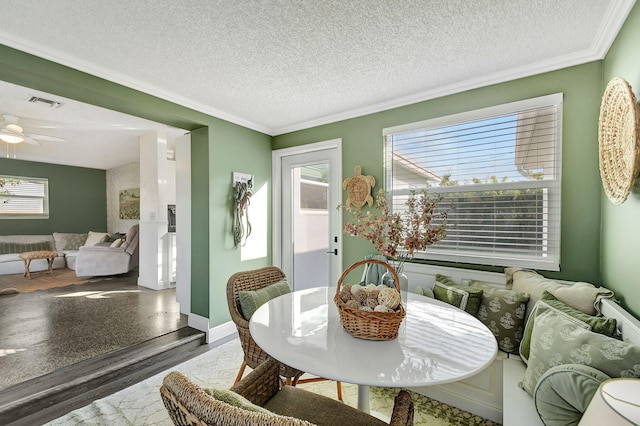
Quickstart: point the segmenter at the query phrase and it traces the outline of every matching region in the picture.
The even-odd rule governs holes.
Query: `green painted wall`
[[[614,206],[602,192],[601,265],[602,284],[615,291],[623,306],[640,318],[640,275],[638,271],[638,241],[640,241],[640,188],[637,181],[625,203]],[[640,6],[636,4],[604,60],[603,77],[600,87],[601,95],[609,80],[614,77],[623,77],[632,87],[636,97],[640,97],[640,24]]]
[[[192,309],[194,313],[209,318],[212,327],[227,321],[229,317],[226,305],[226,280],[230,272],[269,265],[271,261],[270,244],[266,256],[242,263],[239,250],[222,243],[230,237],[230,227],[222,226],[231,212],[228,202],[228,192],[231,185],[231,172],[236,171],[254,173],[270,187],[271,148],[269,136],[238,126],[208,115],[64,66],[0,45],[0,80],[28,87],[181,128],[192,130],[199,129],[193,133],[192,158],[192,176],[195,194],[192,198]],[[271,211],[266,209],[255,214],[266,215]]]
[[[490,86],[361,117],[316,127],[275,137],[272,148],[277,149],[342,137],[343,145],[343,177],[353,176],[355,165],[361,165],[364,174],[375,176],[379,186],[383,181],[383,148],[382,129],[388,127],[539,96],[560,92],[564,92],[563,137],[562,213],[561,272],[544,272],[549,277],[597,282],[599,278],[599,257],[600,191],[597,144],[597,127],[602,69],[601,61]],[[343,252],[343,263],[348,266],[374,250],[371,245],[356,238],[345,236]],[[475,265],[451,264],[447,266],[460,266],[499,271],[503,268],[488,268]]]
[[[213,288],[225,290],[228,278],[239,270],[255,269],[271,264],[271,136],[264,135],[257,141],[250,130],[225,122],[221,122],[210,128],[213,135],[213,149],[209,152],[210,176],[209,245],[211,250],[210,279]],[[249,257],[246,252],[250,246],[235,248],[232,234],[233,214],[233,199],[232,176],[233,171],[253,174],[255,179],[249,219],[253,224],[252,243],[258,241],[264,255],[241,261],[242,252],[245,251],[245,258]],[[211,316],[210,321],[214,324],[220,324],[230,320],[229,310],[226,299],[216,293],[209,296]],[[258,222],[267,220],[268,232],[265,239],[258,230]],[[267,200],[266,204],[261,204],[259,200]]]
[[[192,201],[191,224],[192,229],[191,248],[192,267],[191,274],[192,285],[191,290],[191,312],[209,318],[209,297],[210,293],[209,278],[210,267],[208,262],[210,252],[208,236],[209,230],[209,169],[208,165],[209,141],[209,128],[205,127],[192,132],[191,160],[192,175],[191,180],[191,195]]]
[[[85,233],[89,231],[106,231],[107,227],[106,208],[106,172],[102,170],[58,165],[10,159],[0,158],[0,174],[19,176],[47,178],[49,182],[49,206],[50,212],[49,219],[34,219],[24,220],[12,219],[0,220],[0,235],[12,235],[25,234],[38,235],[51,234],[55,232],[72,232]]]

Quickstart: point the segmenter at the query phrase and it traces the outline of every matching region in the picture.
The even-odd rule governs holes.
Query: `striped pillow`
[[[46,241],[42,241],[38,242],[28,243],[4,242],[0,242],[0,254],[8,254],[28,252],[32,251],[36,251],[49,250],[49,243]]]

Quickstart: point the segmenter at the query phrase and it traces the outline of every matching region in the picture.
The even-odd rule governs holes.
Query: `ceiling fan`
[[[0,140],[9,144],[18,144],[24,142],[33,145],[40,145],[40,141],[46,141],[61,142],[65,140],[58,137],[43,135],[28,133],[24,133],[23,127],[19,125],[20,117],[10,114],[2,114],[2,120],[0,123]]]

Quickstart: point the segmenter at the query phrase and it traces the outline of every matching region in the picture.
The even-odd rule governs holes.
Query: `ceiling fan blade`
[[[30,138],[31,137],[26,137],[24,141],[26,144],[33,145],[38,145],[36,146],[42,145],[39,142],[34,139]]]
[[[42,140],[40,141],[61,142],[65,142],[66,140],[62,138],[58,137],[29,133],[24,135],[28,137],[28,138]]]

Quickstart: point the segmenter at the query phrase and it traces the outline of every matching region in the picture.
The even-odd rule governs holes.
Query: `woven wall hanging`
[[[630,85],[622,78],[614,77],[607,85],[602,99],[599,122],[599,154],[600,172],[605,192],[612,203],[621,204],[627,199],[632,187],[640,172],[640,149],[637,145],[640,141],[640,108]]]

